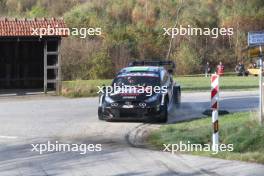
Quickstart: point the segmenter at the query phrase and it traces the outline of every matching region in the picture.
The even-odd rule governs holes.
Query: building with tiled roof
[[[64,20],[61,18],[45,18],[23,19],[0,17],[0,86],[0,90],[17,90],[21,89],[26,90],[39,89],[44,91],[45,93],[49,90],[55,90],[60,91],[61,79],[61,61],[60,46],[62,37],[69,35],[69,30],[66,26]]]
[[[9,18],[4,17],[0,18],[0,36],[38,36],[34,33],[33,29],[48,28],[48,27],[56,29],[56,28],[65,29],[66,27],[65,23],[63,19],[64,18],[39,18],[29,19],[23,18],[25,19]],[[52,36],[65,36],[69,34],[63,31],[61,31],[65,33],[56,33]],[[50,35],[45,35],[48,36]]]

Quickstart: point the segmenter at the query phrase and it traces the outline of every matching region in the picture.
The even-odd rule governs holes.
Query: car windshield
[[[116,84],[116,86],[125,86],[123,85],[130,86],[145,86],[143,87],[150,86],[160,86],[160,82],[159,77],[143,76],[122,76],[114,79],[113,84],[113,85]]]

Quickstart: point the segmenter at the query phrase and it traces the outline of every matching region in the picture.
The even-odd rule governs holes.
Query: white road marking
[[[0,136],[0,139],[17,139],[19,137],[15,136]]]

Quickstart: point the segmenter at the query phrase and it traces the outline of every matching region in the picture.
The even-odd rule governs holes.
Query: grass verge
[[[231,152],[220,152],[217,154],[212,154],[212,152],[184,152],[187,153],[197,155],[214,157],[233,160],[238,160],[261,163],[264,164],[264,126],[260,126],[257,121],[255,113],[249,112],[244,112],[242,113],[237,113],[221,116],[219,121],[220,125],[220,142],[224,144],[233,144],[234,150]],[[164,125],[159,130],[152,132],[147,141],[152,147],[163,150],[163,144],[179,144],[181,140],[182,142],[187,144],[187,140],[192,144],[210,144],[211,142],[212,129],[211,128],[211,118],[205,118],[203,119],[195,120],[188,122],[184,122],[176,124]]]
[[[258,86],[258,77],[250,76],[246,77],[230,76],[223,76],[225,77],[220,77],[219,83],[220,85],[220,89],[223,90],[245,90],[256,89]],[[202,77],[176,77],[175,80],[177,82],[182,86],[182,90],[185,91],[203,91],[210,90],[210,78]]]
[[[64,96],[73,98],[76,97],[91,97],[99,95],[97,93],[99,89],[98,90],[97,86],[108,85],[112,84],[111,83],[111,80],[76,80],[74,81],[64,81],[62,84],[62,90],[61,94]]]
[[[72,97],[89,97],[96,96],[98,90],[97,86],[102,86],[103,84],[107,85],[111,85],[111,80],[77,80],[75,81],[64,81],[62,87],[62,94],[63,96]],[[220,78],[220,89],[223,90],[243,90],[256,89],[258,86],[258,78],[256,77],[251,76],[247,77],[229,76],[225,76]],[[186,76],[184,77],[177,77],[176,76],[175,81],[181,85],[182,89],[182,91],[203,91],[210,90],[210,78],[208,77],[190,76]]]

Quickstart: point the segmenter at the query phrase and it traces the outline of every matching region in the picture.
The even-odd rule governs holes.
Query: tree
[[[111,59],[108,55],[106,50],[102,50],[94,55],[91,59],[91,64],[92,66],[90,72],[90,77],[93,79],[99,79],[112,78],[113,76],[114,71],[113,70],[113,65],[111,61]]]
[[[172,58],[177,64],[177,73],[182,74],[188,74],[199,73],[199,72],[201,69],[201,61],[200,57],[195,49],[186,42],[185,42],[181,44],[179,48],[176,52],[172,54]]]

